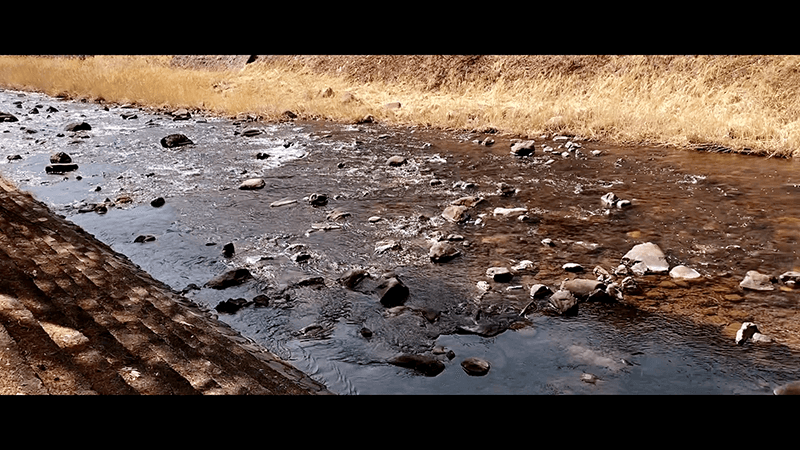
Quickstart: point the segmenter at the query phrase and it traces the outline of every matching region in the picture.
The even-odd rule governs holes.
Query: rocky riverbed
[[[248,118],[214,118],[187,111],[160,111],[53,99],[42,95],[0,91],[0,149],[5,155],[2,173],[190,299],[216,309],[222,319],[341,393],[524,393],[619,392],[623,393],[766,392],[792,381],[798,367],[797,272],[800,268],[796,248],[800,233],[800,187],[796,162],[653,148],[618,149],[562,135],[525,140],[489,133],[446,133],[416,128],[389,128],[376,123],[348,124],[287,121],[268,125]]]

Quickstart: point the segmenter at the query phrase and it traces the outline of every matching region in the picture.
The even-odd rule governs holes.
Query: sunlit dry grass
[[[148,106],[196,108],[223,115],[256,114],[268,120],[279,118],[288,109],[303,117],[353,122],[369,114],[378,120],[399,125],[415,125],[483,131],[493,129],[510,134],[535,137],[543,133],[561,132],[619,144],[669,145],[683,147],[710,145],[768,155],[800,156],[800,56],[638,56],[599,57],[537,56],[432,57],[372,56],[264,58],[240,68],[224,70],[194,70],[170,66],[170,56],[97,56],[84,59],[0,56],[0,84],[4,87]],[[383,108],[388,102],[401,102],[401,109]],[[329,87],[334,95],[321,94]]]

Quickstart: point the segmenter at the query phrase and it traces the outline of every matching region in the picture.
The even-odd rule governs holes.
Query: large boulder
[[[634,246],[630,251],[623,256],[622,261],[623,264],[629,265],[634,274],[641,275],[648,273],[663,273],[669,271],[669,265],[663,252],[656,244],[649,242]]]
[[[173,134],[163,137],[160,142],[163,147],[168,148],[172,148],[187,145],[193,144],[193,142],[186,136],[182,134]]]
[[[585,300],[587,299],[598,291],[605,292],[605,285],[601,281],[590,279],[575,278],[563,282],[560,287],[561,290],[566,290],[580,300]]]

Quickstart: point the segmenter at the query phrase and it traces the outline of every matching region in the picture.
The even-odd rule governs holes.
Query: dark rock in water
[[[490,364],[486,360],[479,358],[475,357],[471,357],[465,359],[461,364],[462,368],[468,375],[475,376],[482,376],[489,372]]]
[[[90,125],[88,123],[84,122],[75,122],[77,123],[72,123],[68,124],[65,128],[65,131],[75,132],[78,131],[88,131],[92,129]]]
[[[0,112],[0,122],[17,122],[18,120],[15,116],[9,113],[4,113]]]
[[[438,241],[432,245],[429,252],[429,256],[432,262],[441,263],[446,262],[452,259],[461,254],[459,250],[452,245],[444,241]]]
[[[58,174],[62,174],[66,172],[73,171],[78,169],[78,164],[52,164],[45,167],[46,173]]]
[[[575,263],[567,263],[562,267],[565,271],[569,272],[578,273],[576,272],[581,272],[585,269],[579,264]]]
[[[172,148],[187,145],[193,144],[193,142],[186,136],[182,134],[171,134],[161,139],[160,143],[163,147],[168,148]]]
[[[231,258],[235,253],[234,244],[232,243],[228,243],[223,246],[223,256],[226,258]]]
[[[250,128],[245,130],[241,133],[243,136],[250,137],[262,134],[262,131],[254,128]]]
[[[531,287],[530,292],[530,297],[535,298],[539,298],[547,296],[552,294],[552,290],[545,285],[541,284],[536,284]]]
[[[350,289],[354,289],[363,279],[369,276],[368,272],[363,269],[351,269],[344,274],[339,278],[339,282],[345,286]]]
[[[568,291],[564,290],[557,290],[549,299],[548,303],[551,310],[561,315],[570,316],[576,315],[578,311],[578,299]]]
[[[311,205],[316,206],[323,206],[327,204],[328,203],[328,199],[327,195],[323,194],[320,194],[314,193],[310,195],[308,200]]]
[[[218,276],[207,282],[205,286],[214,289],[224,289],[230,287],[239,285],[252,278],[252,276],[248,269],[241,268],[226,272]]]
[[[54,164],[64,164],[71,163],[72,161],[71,157],[67,154],[64,152],[58,152],[50,156],[50,162]]]
[[[150,202],[151,206],[156,207],[160,207],[164,205],[165,203],[165,199],[162,197],[158,197]]]
[[[253,303],[259,306],[268,306],[270,301],[270,297],[269,296],[264,294],[256,295],[253,299]]]
[[[120,117],[125,120],[130,120],[137,119],[138,117],[135,113],[131,112],[126,112],[121,114],[120,113]]]
[[[201,290],[201,288],[195,284],[193,283],[191,283],[182,290],[181,293],[182,294],[184,295],[194,290]]]
[[[220,302],[215,308],[217,312],[232,314],[236,312],[240,309],[253,303],[243,298],[238,298],[234,299],[233,298]]]
[[[20,160],[22,159],[21,155],[17,154],[13,155],[6,156],[9,161]]]
[[[306,286],[325,286],[324,278],[320,276],[310,276],[301,279],[295,283],[295,286],[301,287]]]
[[[360,331],[360,333],[363,337],[368,338],[372,337],[373,333],[371,330],[365,327],[362,327]]]
[[[150,242],[156,240],[156,237],[152,235],[140,235],[135,238],[134,242],[137,243]]]
[[[435,376],[442,372],[445,367],[444,363],[433,357],[420,355],[404,354],[389,359],[387,362],[390,364],[402,367],[413,369],[427,376]]]
[[[29,114],[39,114],[39,112],[38,108],[34,107],[33,109],[29,111]]]
[[[269,154],[262,152],[260,152],[256,154],[256,158],[259,160],[262,160],[267,159],[271,156]]]
[[[49,106],[46,110],[47,113],[54,113],[59,111],[55,108],[51,106]]]
[[[381,304],[387,307],[399,306],[404,304],[409,294],[409,289],[400,280],[393,276],[392,277],[385,279],[376,287],[379,295]]]

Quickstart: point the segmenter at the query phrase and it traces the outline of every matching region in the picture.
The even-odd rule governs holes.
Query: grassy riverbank
[[[279,119],[287,109],[302,117],[352,122],[371,114],[376,120],[396,124],[485,131],[493,129],[515,135],[536,137],[544,133],[563,133],[625,145],[666,145],[690,148],[706,147],[774,156],[798,157],[800,148],[800,56],[513,56],[437,56],[433,55],[389,56],[373,55],[317,56],[260,56],[247,65],[244,58],[220,58],[222,65],[191,64],[192,58],[174,58],[170,56],[98,56],[83,58],[0,56],[0,86],[96,100],[159,107],[183,107],[232,116],[241,113],[256,114],[268,120]],[[401,108],[385,108],[390,102],[400,102]]]

